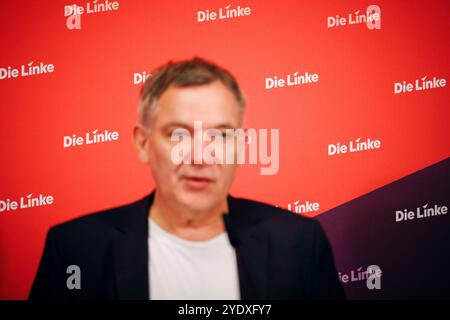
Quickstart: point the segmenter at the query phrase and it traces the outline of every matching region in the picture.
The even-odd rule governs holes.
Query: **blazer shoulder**
[[[145,198],[143,198],[138,200],[121,205],[89,213],[69,220],[51,227],[49,232],[57,236],[69,235],[84,233],[95,233],[99,235],[106,232],[113,227],[118,226],[129,220],[131,216],[137,213],[141,207]]]

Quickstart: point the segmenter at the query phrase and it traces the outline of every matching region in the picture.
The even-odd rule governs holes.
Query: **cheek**
[[[221,179],[223,184],[227,186],[230,185],[234,178],[234,177],[236,170],[236,166],[234,165],[224,165],[221,170],[222,179]]]
[[[174,169],[174,166],[171,160],[171,150],[170,145],[168,145],[163,142],[152,141],[152,142],[149,146],[149,154],[150,164],[152,168],[156,171],[155,173],[159,175],[166,174],[170,171]]]

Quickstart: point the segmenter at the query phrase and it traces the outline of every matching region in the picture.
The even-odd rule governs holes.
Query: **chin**
[[[194,192],[182,191],[177,197],[179,201],[184,207],[188,208],[192,211],[196,211],[201,212],[213,209],[221,202],[217,194],[213,194],[210,192]]]

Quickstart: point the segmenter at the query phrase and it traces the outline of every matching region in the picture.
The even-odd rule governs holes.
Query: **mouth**
[[[195,176],[186,176],[182,177],[182,179],[186,184],[187,186],[193,189],[202,189],[207,187],[214,182],[214,180],[207,177]]]

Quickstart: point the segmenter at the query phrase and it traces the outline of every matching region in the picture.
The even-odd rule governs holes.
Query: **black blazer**
[[[154,192],[133,203],[78,218],[51,228],[48,233],[42,258],[29,297],[33,299],[149,299],[148,248],[148,210],[153,202]],[[241,299],[341,299],[345,296],[335,268],[332,251],[323,229],[316,220],[305,218],[279,208],[262,203],[233,197],[229,195],[227,199],[230,213],[223,216],[230,241],[236,250]],[[81,271],[81,289],[67,289],[66,282],[71,273],[66,273],[68,265],[78,265]]]

